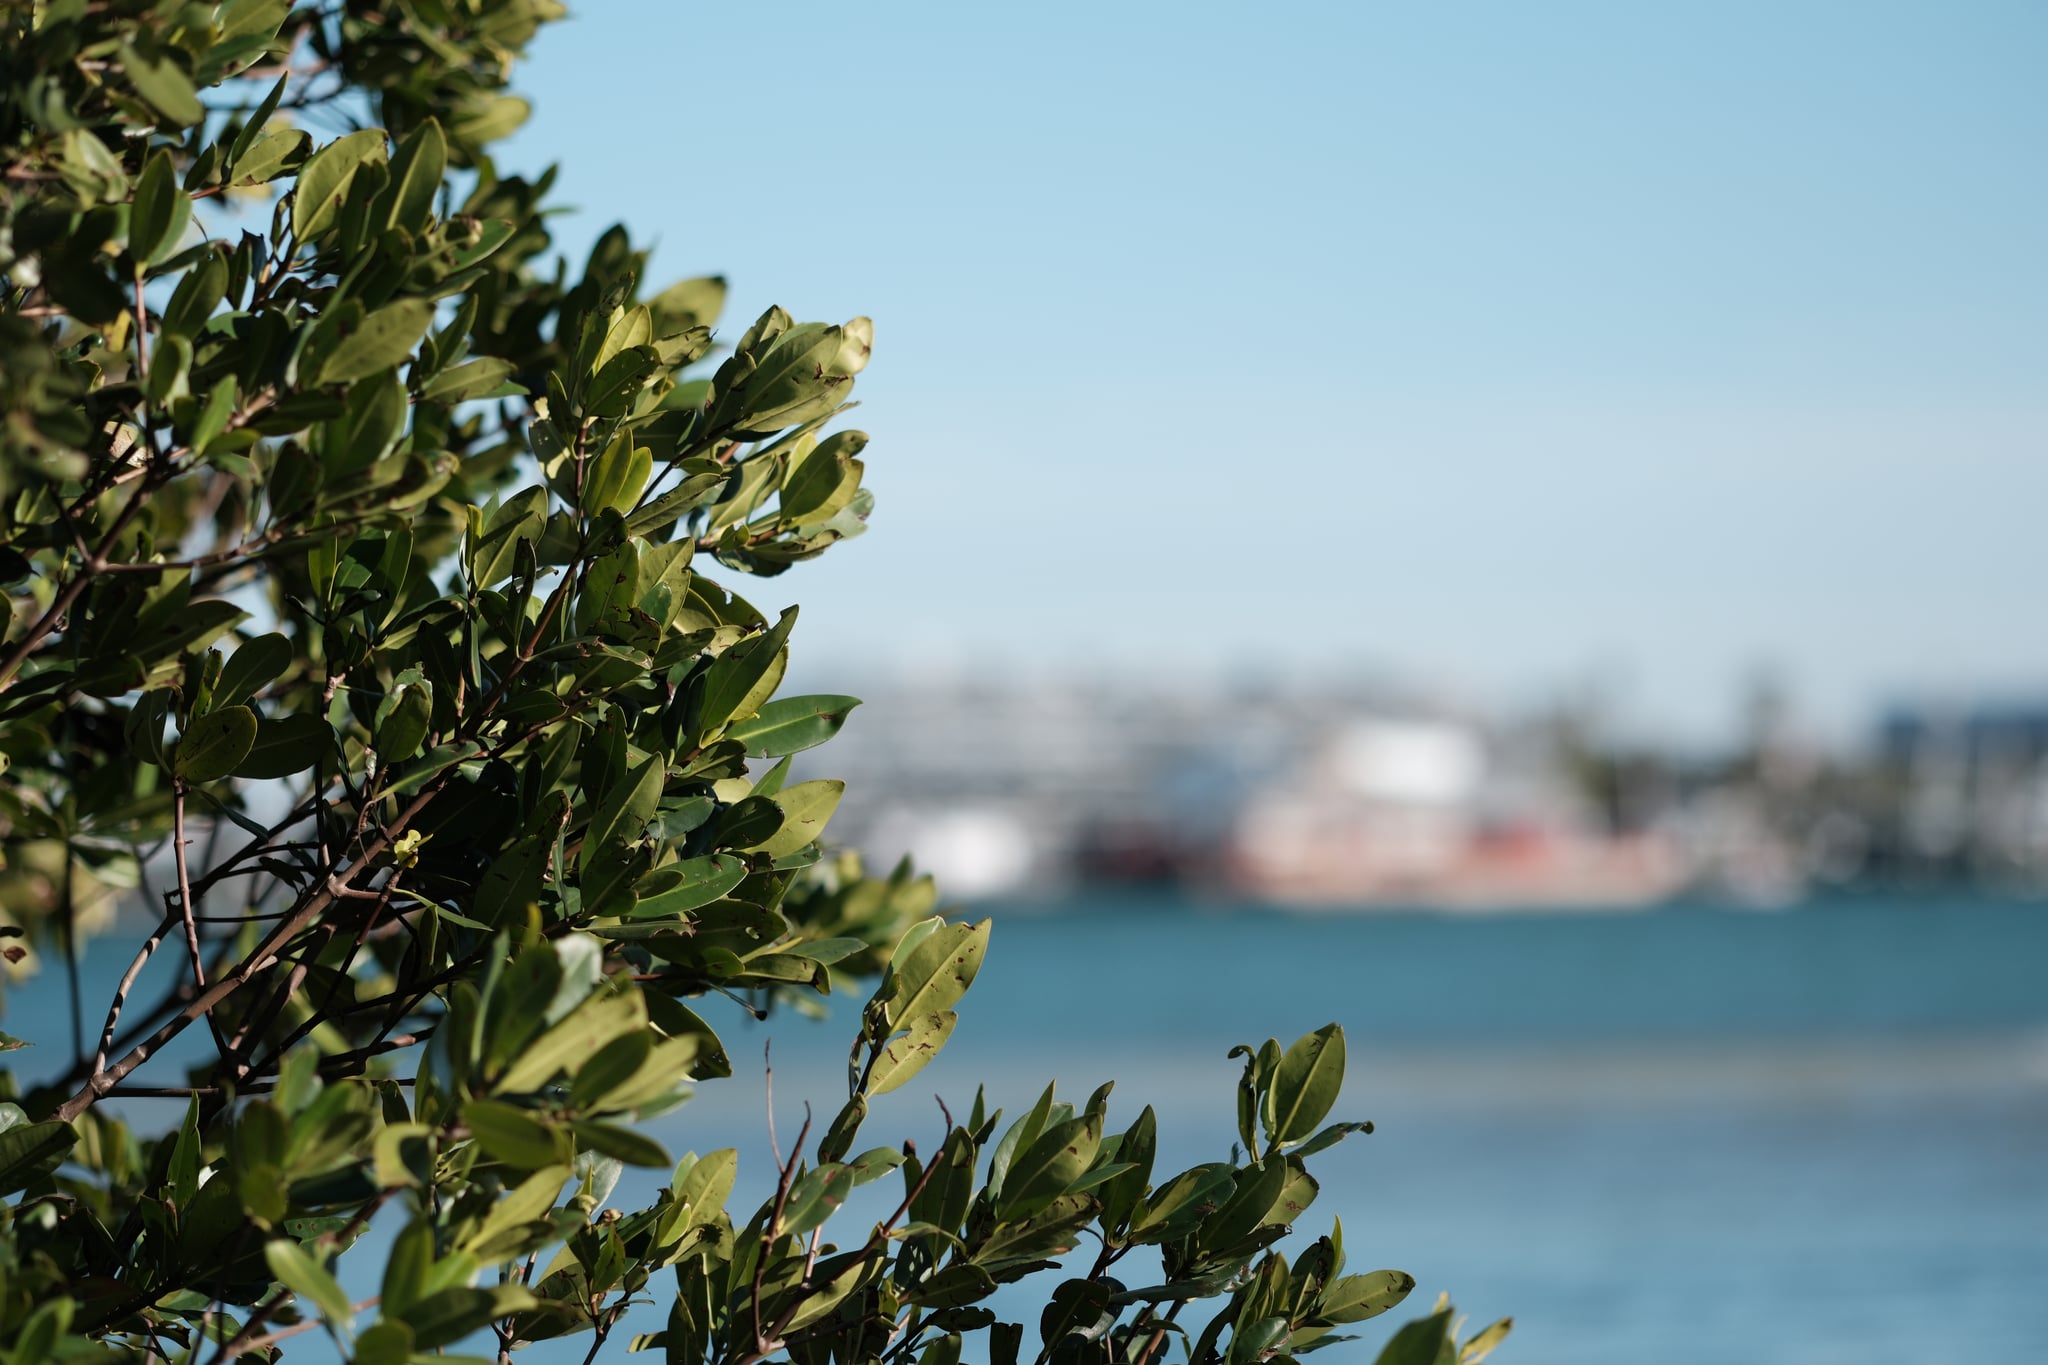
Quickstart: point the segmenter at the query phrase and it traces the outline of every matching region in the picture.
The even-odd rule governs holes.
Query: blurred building
[[[1803,738],[1781,691],[1758,687],[1741,741],[1725,754],[1684,756],[1599,739],[1599,726],[1570,711],[1500,719],[1390,689],[1146,688],[944,682],[868,689],[866,703],[816,762],[854,792],[832,833],[884,860],[909,852],[956,896],[993,896],[1053,890],[1076,882],[1153,883],[1301,906],[1637,907],[1692,894],[1769,905],[1833,889],[1913,884],[1994,885],[2001,891],[2048,886],[2048,706],[1956,712],[1903,708],[1886,717],[1861,752],[1833,755]]]

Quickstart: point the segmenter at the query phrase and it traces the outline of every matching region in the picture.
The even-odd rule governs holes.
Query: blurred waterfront
[[[1782,689],[1761,683],[1740,701],[1734,739],[1718,748],[1685,748],[1629,736],[1592,702],[1492,713],[1428,691],[1383,687],[1274,687],[944,681],[874,686],[831,748],[798,759],[808,774],[847,778],[852,796],[832,833],[886,863],[907,852],[957,895],[1059,895],[1081,884],[1175,886],[1193,895],[1333,907],[1424,904],[1454,908],[1633,908],[1697,895],[1756,905],[1786,905],[1815,895],[1963,890],[2025,896],[2048,890],[2048,703],[1894,706],[1849,738],[1818,738]]]

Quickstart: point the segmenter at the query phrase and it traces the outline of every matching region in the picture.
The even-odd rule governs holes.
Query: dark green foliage
[[[865,529],[864,433],[823,430],[844,408],[873,345],[870,323],[797,324],[779,308],[716,348],[723,282],[693,279],[649,295],[624,230],[607,232],[578,272],[557,267],[545,223],[548,182],[500,176],[488,152],[527,112],[503,82],[554,0],[401,0],[392,6],[55,0],[0,8],[0,575],[10,613],[0,648],[0,942],[18,971],[70,957],[125,889],[162,916],[142,950],[181,964],[170,994],[96,1003],[74,1036],[36,1019],[38,1054],[69,1073],[0,1107],[0,1344],[18,1365],[99,1353],[200,1363],[266,1355],[315,1325],[365,1365],[591,1333],[593,1354],[633,1304],[666,1305],[666,1328],[631,1343],[679,1362],[1019,1361],[1289,1360],[1400,1302],[1414,1282],[1397,1271],[1345,1275],[1340,1233],[1287,1260],[1273,1250],[1317,1194],[1302,1160],[1364,1125],[1327,1124],[1345,1069],[1341,1030],[1245,1052],[1241,1152],[1184,1173],[1156,1171],[1153,1114],[1116,1130],[1102,1088],[1078,1112],[1050,1090],[1020,1118],[974,1109],[928,1150],[859,1145],[871,1103],[908,1083],[952,1036],[990,929],[944,920],[929,881],[820,851],[842,785],[748,769],[829,741],[859,702],[841,695],[779,698],[795,611],[773,622],[700,569],[774,575]],[[877,980],[858,1024],[845,1106],[775,1160],[776,1194],[756,1211],[728,1209],[740,1155],[672,1156],[642,1126],[734,1067],[698,1008],[705,996],[804,1008]],[[1506,1328],[1457,1347],[1444,1311],[1397,1334],[1385,1361],[1476,1362]],[[375,1305],[350,1303],[334,1270],[374,1218],[392,1234]],[[1047,1272],[1035,1336],[984,1306],[999,1285]],[[625,1212],[607,1202],[625,1167],[674,1169],[652,1206]],[[883,1221],[847,1230],[841,1206],[872,1183],[901,1194]],[[1136,1248],[1158,1248],[1163,1282],[1132,1289],[1109,1273]],[[127,1095],[170,1101],[155,1127],[109,1113]],[[1176,1319],[1206,1298],[1223,1308],[1192,1340]]]

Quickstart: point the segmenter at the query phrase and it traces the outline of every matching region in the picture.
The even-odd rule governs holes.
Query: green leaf
[[[1333,1123],[1298,1147],[1292,1149],[1291,1154],[1298,1158],[1304,1158],[1329,1148],[1355,1132],[1369,1134],[1374,1131],[1374,1125],[1369,1121]]]
[[[216,708],[242,704],[283,673],[295,657],[291,643],[283,634],[272,632],[252,639],[240,645],[225,663],[213,691],[213,704]]]
[[[1504,1318],[1494,1323],[1464,1344],[1458,1356],[1458,1365],[1478,1365],[1508,1337],[1513,1325],[1513,1318]]]
[[[891,963],[890,976],[878,996],[883,1002],[892,1028],[902,1026],[909,1019],[951,1008],[965,995],[985,957],[992,921],[986,919],[975,925],[947,924],[926,935],[909,954]]]
[[[638,991],[602,991],[585,1001],[525,1049],[493,1087],[500,1093],[529,1092],[543,1085],[565,1070],[572,1070],[610,1041],[626,1032],[646,1027],[646,1009]]]
[[[43,1301],[22,1323],[9,1359],[17,1365],[39,1365],[50,1357],[59,1340],[67,1335],[77,1302],[66,1296]],[[67,1348],[65,1355],[68,1359],[73,1353]]]
[[[1202,1227],[1202,1245],[1217,1250],[1228,1250],[1238,1246],[1267,1224],[1285,1190],[1291,1173],[1285,1161],[1276,1157],[1268,1160],[1263,1166],[1247,1168],[1235,1174],[1235,1193]]]
[[[615,857],[627,845],[638,839],[658,805],[666,775],[661,756],[652,755],[613,783],[592,818],[578,856],[578,872],[586,872],[601,858]]]
[[[1142,1210],[1131,1222],[1129,1236],[1135,1241],[1147,1243],[1178,1238],[1229,1197],[1234,1186],[1233,1169],[1226,1163],[1219,1162],[1196,1167],[1184,1172],[1155,1190],[1145,1202]]]
[[[179,741],[173,767],[175,775],[189,782],[211,781],[229,775],[250,755],[258,732],[258,723],[254,712],[245,706],[232,706],[210,712],[194,721]]]
[[[391,181],[384,193],[390,204],[386,224],[417,236],[425,227],[432,216],[435,197],[441,190],[446,168],[446,140],[439,123],[430,117],[401,144],[391,164]]]
[[[174,251],[190,216],[190,201],[178,183],[175,168],[168,150],[160,149],[150,156],[137,180],[129,227],[129,250],[138,263],[147,267]]]
[[[764,436],[823,417],[835,410],[852,391],[853,368],[849,368],[846,329],[837,326],[790,329],[773,344],[752,375],[748,376],[743,387],[741,428],[748,434]]]
[[[686,1212],[678,1236],[694,1227],[710,1223],[721,1213],[735,1183],[737,1168],[737,1151],[731,1148],[714,1151],[692,1162],[686,1157],[671,1187],[676,1204]]]
[[[711,276],[684,280],[666,289],[647,302],[665,334],[699,326],[712,326],[724,310],[728,283],[723,277]]]
[[[861,704],[860,699],[849,696],[824,694],[777,699],[762,707],[753,719],[728,727],[726,737],[744,745],[750,758],[780,757],[814,747],[837,735],[851,711]]]
[[[643,492],[652,469],[651,448],[634,445],[629,433],[622,432],[587,466],[579,504],[587,514],[594,516],[606,510],[629,511]]]
[[[199,1175],[203,1167],[203,1151],[198,1127],[199,1099],[195,1094],[188,1103],[188,1110],[174,1145],[167,1174],[168,1189],[172,1199],[180,1209],[187,1206],[200,1187]]]
[[[805,1234],[822,1225],[842,1206],[854,1187],[854,1172],[846,1166],[835,1163],[826,1163],[802,1175],[792,1186],[783,1214],[772,1235],[776,1237]]]
[[[239,402],[240,397],[238,383],[232,375],[216,384],[207,397],[198,417],[193,422],[190,443],[194,452],[203,457],[212,452],[216,443],[223,436]]]
[[[479,146],[508,136],[522,125],[530,113],[530,104],[516,96],[496,95],[466,101],[462,107],[463,111],[451,120],[451,130],[459,141],[470,146]]]
[[[566,1139],[518,1107],[491,1100],[472,1100],[463,1107],[463,1119],[478,1144],[493,1158],[515,1167],[532,1170],[565,1162],[571,1154]]]
[[[454,1343],[489,1324],[497,1313],[498,1297],[489,1290],[464,1286],[451,1286],[437,1291],[409,1305],[399,1317],[413,1332],[416,1350],[423,1352]]]
[[[1292,1143],[1308,1138],[1334,1106],[1343,1082],[1346,1058],[1344,1033],[1339,1025],[1332,1023],[1296,1041],[1283,1056],[1273,1082],[1273,1114],[1267,1136],[1276,1143]]]
[[[1447,1308],[1428,1317],[1406,1324],[1396,1332],[1376,1359],[1375,1365],[1437,1365],[1449,1340],[1453,1311]]]
[[[769,631],[732,646],[713,663],[707,672],[701,715],[701,732],[708,737],[733,721],[750,719],[772,691],[771,670],[778,671],[784,660],[782,652],[798,615],[797,607],[788,608]]]
[[[671,1157],[661,1145],[629,1128],[590,1120],[576,1120],[572,1126],[579,1146],[613,1158],[628,1165],[645,1168],[665,1167],[671,1164]]]
[[[725,896],[748,874],[746,860],[730,854],[713,854],[658,868],[643,878],[635,889],[638,900],[631,913],[635,917],[674,917],[699,908]]]
[[[326,358],[314,382],[322,385],[358,381],[402,363],[433,323],[433,305],[424,299],[406,298],[386,305],[367,315],[353,334],[344,339]]]
[[[130,748],[140,759],[159,767],[167,767],[164,743],[164,733],[175,694],[170,688],[158,688],[143,693],[134,704],[124,725],[124,736]]]
[[[192,603],[160,620],[152,621],[139,636],[123,641],[123,645],[145,664],[153,664],[187,650],[201,648],[247,618],[248,613],[230,601],[209,599]]]
[[[158,320],[162,329],[168,335],[197,336],[224,298],[229,278],[229,265],[224,253],[214,250],[206,253],[202,261],[180,279]]]
[[[1381,1270],[1366,1274],[1344,1277],[1329,1284],[1320,1298],[1317,1316],[1335,1324],[1345,1324],[1366,1320],[1385,1312],[1401,1303],[1416,1286],[1413,1276],[1398,1270]]]
[[[993,1293],[996,1287],[994,1279],[980,1266],[965,1262],[954,1264],[934,1275],[912,1290],[907,1297],[922,1308],[938,1310],[975,1303]]]
[[[421,387],[420,396],[423,402],[458,403],[489,394],[499,389],[515,370],[512,362],[494,357],[478,357],[438,373]]]
[[[246,186],[267,183],[279,177],[295,162],[302,162],[311,143],[309,135],[301,129],[273,129],[254,140],[247,152],[236,160],[230,183],[236,186]]]
[[[850,504],[859,487],[864,467],[855,456],[866,446],[869,438],[863,431],[840,431],[817,445],[798,462],[793,463],[780,492],[780,510],[784,521],[806,525],[825,522]]]
[[[974,1261],[985,1266],[1011,1259],[1035,1260],[1056,1257],[1072,1250],[1080,1239],[1080,1230],[1090,1219],[1098,1204],[1088,1195],[1060,1195],[1041,1211],[1020,1221],[999,1223],[996,1230],[975,1254]]]
[[[435,1260],[435,1232],[433,1222],[424,1217],[416,1217],[394,1237],[381,1280],[380,1311],[387,1319],[402,1314],[417,1298],[432,1272]]]
[[[481,921],[494,925],[508,925],[516,922],[538,898],[548,860],[548,848],[540,842],[531,840],[512,845],[494,860],[479,883],[471,908]]]
[[[1276,1316],[1262,1319],[1234,1328],[1231,1345],[1226,1359],[1227,1365],[1255,1365],[1277,1351],[1289,1333],[1288,1318]]]
[[[363,164],[373,161],[382,162],[386,155],[386,135],[382,129],[366,129],[343,136],[312,155],[302,167],[293,190],[293,232],[301,242],[314,241],[334,225],[352,179]]]
[[[0,1131],[0,1195],[13,1193],[56,1168],[68,1155],[78,1139],[77,1131],[67,1122],[17,1123]],[[17,1120],[22,1112],[16,1107],[8,1104],[7,1108]]]
[[[1003,1184],[997,1210],[1003,1218],[1027,1218],[1049,1205],[1053,1199],[1067,1192],[1093,1162],[1100,1145],[1102,1116],[1098,1112],[1054,1125],[1038,1136],[1029,1148],[1015,1158]]]
[[[957,1024],[958,1013],[949,1009],[916,1016],[909,1021],[907,1033],[889,1042],[872,1071],[866,1093],[872,1097],[891,1092],[909,1081],[933,1059],[943,1047]]]
[[[777,832],[757,846],[771,857],[782,858],[815,841],[821,834],[843,796],[845,783],[835,779],[819,779],[804,782],[783,790],[773,798],[784,813],[784,819]]]
[[[124,44],[121,48],[122,66],[137,94],[178,127],[187,127],[201,122],[206,114],[188,75],[172,60],[151,61],[144,58],[131,47]]]
[[[491,1207],[482,1224],[462,1243],[462,1249],[489,1260],[494,1241],[545,1217],[554,1206],[564,1188],[573,1177],[573,1169],[566,1165],[554,1165],[541,1168]],[[390,1311],[388,1290],[385,1311]]]
[[[568,1105],[572,1111],[589,1112],[606,1096],[633,1077],[653,1050],[654,1037],[646,1033],[629,1033],[615,1039],[595,1053],[576,1070],[569,1092]]]
[[[404,1322],[387,1316],[364,1330],[357,1339],[355,1346],[354,1365],[407,1365],[414,1355],[415,1339],[412,1329]],[[383,1311],[389,1314],[400,1310],[385,1307]]]
[[[277,1239],[266,1243],[264,1249],[265,1259],[274,1277],[294,1293],[312,1303],[328,1326],[345,1337],[349,1334],[353,1318],[353,1312],[346,1295],[330,1273],[295,1240]]]
[[[422,680],[401,683],[387,702],[389,708],[375,731],[373,743],[379,759],[387,763],[409,759],[418,753],[431,725],[433,697],[431,684]]]
[[[273,720],[266,718],[259,721],[253,743],[235,770],[238,776],[254,778],[275,778],[288,777],[313,767],[332,750],[334,738],[332,729],[324,719],[316,715],[300,714]]]

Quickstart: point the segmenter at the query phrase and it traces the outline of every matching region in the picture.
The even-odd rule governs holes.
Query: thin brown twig
[[[186,783],[181,779],[174,779],[172,844],[180,915],[189,952],[194,989],[203,992],[207,984],[204,962],[194,915],[193,896],[187,861],[185,826]],[[209,1030],[223,1059],[229,1055],[228,1046],[220,1031],[218,1023],[209,1010],[206,1017]]]
[[[147,939],[132,961],[117,987],[109,1008],[98,1047],[93,1060],[92,1071],[96,1073],[105,1069],[107,1054],[113,1043],[119,1019],[133,985],[150,958],[161,944],[175,921],[168,913],[157,928]]]

